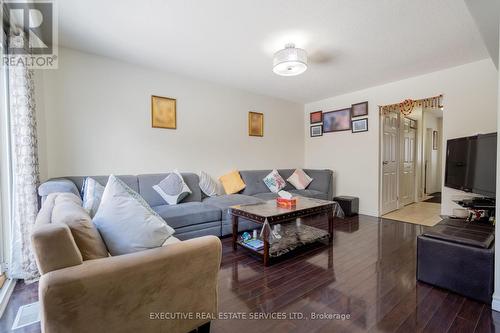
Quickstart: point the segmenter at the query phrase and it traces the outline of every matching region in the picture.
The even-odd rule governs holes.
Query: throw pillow
[[[241,178],[240,173],[236,170],[220,177],[219,180],[221,182],[226,194],[232,194],[237,193],[245,188],[245,184]]]
[[[94,178],[87,177],[84,182],[82,190],[83,206],[87,211],[91,217],[94,217],[97,211],[104,191],[104,186],[100,185]]]
[[[287,180],[290,183],[297,189],[301,190],[306,189],[308,185],[312,182],[313,179],[306,174],[302,169],[296,169],[294,172]]]
[[[271,192],[276,193],[277,193],[281,190],[286,186],[286,182],[285,181],[281,176],[276,169],[273,169],[263,180],[264,182]]]
[[[200,173],[199,180],[199,184],[201,191],[205,194],[210,197],[216,196],[217,194],[217,183],[206,173],[202,171]]]
[[[175,170],[170,174],[158,184],[153,186],[153,188],[169,205],[174,205],[179,203],[192,192],[184,181],[180,173],[176,170]]]
[[[43,205],[50,209],[51,196],[55,195],[53,202],[51,216],[51,223],[60,223],[65,224],[69,227],[75,242],[81,253],[83,260],[90,260],[108,257],[108,251],[103,240],[96,227],[93,223],[89,214],[81,205],[80,199],[71,193],[50,194],[46,201],[48,205]]]
[[[100,233],[111,255],[120,255],[144,250],[159,247],[175,232],[146,202],[140,195],[127,186],[124,182],[112,175],[109,178],[102,197],[101,203],[93,221]]]

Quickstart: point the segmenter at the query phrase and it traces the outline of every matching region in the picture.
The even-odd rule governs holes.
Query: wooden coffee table
[[[273,225],[290,222],[302,217],[320,214],[327,214],[328,218],[328,240],[331,242],[333,238],[333,225],[334,213],[337,203],[332,201],[302,197],[297,197],[297,203],[295,207],[291,208],[285,208],[278,206],[275,200],[271,200],[263,203],[231,206],[229,211],[232,216],[232,222],[233,230],[232,235],[233,249],[236,250],[239,245],[263,257],[263,262],[266,267],[270,262],[270,250],[269,237],[270,229]],[[264,228],[262,240],[264,244],[263,250],[254,250],[245,246],[238,241],[238,225],[240,217],[265,226],[266,219],[269,224],[269,228]]]

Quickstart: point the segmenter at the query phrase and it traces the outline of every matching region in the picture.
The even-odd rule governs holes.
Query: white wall
[[[290,168],[303,166],[304,148],[303,105],[175,75],[63,48],[59,54],[59,69],[37,72],[44,84],[38,94],[40,147],[42,178],[70,175],[129,174],[164,172],[177,168],[182,171],[194,171],[205,170],[215,178],[232,169]],[[177,98],[177,130],[155,129],[151,127],[151,94]],[[248,137],[248,111],[264,112],[264,137]]]
[[[451,138],[496,131],[497,123],[496,103],[498,83],[498,73],[490,58],[480,61],[404,80],[362,90],[306,104],[304,118],[305,130],[305,166],[312,168],[332,168],[336,173],[336,194],[360,196],[360,213],[378,216],[379,178],[379,115],[378,106],[396,103],[408,98],[417,99],[444,94],[443,137],[443,146]],[[369,100],[369,131],[362,133],[341,132],[333,133],[326,133],[321,137],[309,138],[309,112],[320,110],[327,111],[348,107],[353,103],[361,102]],[[450,215],[455,204],[451,202],[451,196],[462,193],[444,187],[442,212]]]

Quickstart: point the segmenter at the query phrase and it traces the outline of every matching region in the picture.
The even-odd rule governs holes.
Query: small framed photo
[[[433,150],[438,150],[438,133],[437,131],[433,131],[432,136],[432,140]]]
[[[323,113],[323,132],[327,133],[330,132],[345,131],[351,129],[351,109],[349,108]]]
[[[263,137],[264,131],[263,133],[264,127],[264,115],[263,113],[253,112],[249,112],[248,117],[248,132],[249,136],[252,136]]]
[[[353,104],[352,103],[351,109],[352,117],[355,118],[353,117],[367,116],[368,114],[368,101],[367,101],[359,103]]]
[[[317,111],[315,112],[311,112],[310,115],[310,122],[311,124],[320,123],[323,121],[323,115],[322,111]]]
[[[176,129],[176,99],[164,97],[156,96],[152,95],[151,99],[152,115],[152,127],[155,128]]]
[[[318,137],[323,135],[323,126],[321,125],[314,125],[310,127],[310,136],[313,137]]]
[[[352,133],[364,132],[368,131],[368,118],[364,118],[362,119],[352,120]]]

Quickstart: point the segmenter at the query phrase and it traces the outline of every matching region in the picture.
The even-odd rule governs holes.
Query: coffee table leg
[[[263,238],[264,245],[264,249],[263,260],[264,266],[269,266],[269,228],[264,228],[264,232],[263,234],[264,240]]]
[[[334,230],[333,229],[334,211],[333,210],[329,210],[327,214],[328,214],[328,225],[329,239],[330,243],[333,239],[333,234]]]
[[[232,236],[233,250],[236,250],[237,248],[238,227],[239,217],[234,215],[233,215],[232,218],[232,228],[233,228],[232,232]]]

